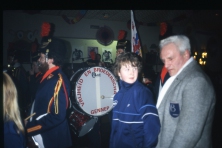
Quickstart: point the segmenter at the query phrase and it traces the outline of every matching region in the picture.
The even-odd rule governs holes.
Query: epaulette
[[[48,107],[47,112],[50,113],[50,108],[53,102],[54,102],[55,114],[58,114],[59,113],[58,102],[58,93],[61,87],[63,80],[61,74],[58,74],[59,78],[56,85],[54,89],[54,93],[53,96],[50,101]]]

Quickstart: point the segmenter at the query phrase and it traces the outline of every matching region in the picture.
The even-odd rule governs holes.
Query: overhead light
[[[109,14],[108,13],[104,13],[103,16],[104,18],[108,18],[109,16]]]

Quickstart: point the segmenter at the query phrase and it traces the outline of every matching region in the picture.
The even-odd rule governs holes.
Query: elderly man
[[[189,39],[185,36],[181,35],[174,35],[160,41],[160,57],[163,62],[165,67],[170,74],[170,78],[166,82],[161,91],[158,97],[157,104],[161,125],[161,130],[159,135],[159,139],[157,147],[158,148],[207,148],[211,147],[211,131],[214,113],[215,103],[215,93],[212,84],[210,80],[197,63],[191,56],[191,52]]]

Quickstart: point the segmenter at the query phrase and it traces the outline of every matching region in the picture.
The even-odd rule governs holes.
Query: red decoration
[[[122,30],[119,31],[118,40],[121,40],[125,38],[126,31]]]
[[[51,25],[49,24],[51,23],[44,22],[42,25],[41,31],[41,35],[42,37],[50,35],[49,34]]]
[[[36,38],[35,40],[31,45],[31,52],[34,53],[36,52],[38,47],[38,42]]]
[[[95,59],[96,54],[94,50],[91,50],[90,52],[90,56],[92,60],[96,60]]]
[[[165,22],[161,22],[163,23],[160,23],[160,35],[162,36],[166,33],[167,29],[167,24]]]

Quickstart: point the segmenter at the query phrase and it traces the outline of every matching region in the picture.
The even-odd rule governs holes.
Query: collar
[[[126,91],[130,89],[138,80],[137,80],[133,83],[131,84],[124,81],[120,79],[119,82],[121,90],[120,88],[121,91]]]
[[[179,75],[184,68],[194,60],[193,57],[190,57],[190,58],[183,66],[175,76]]]
[[[40,82],[40,83],[50,74],[56,70],[59,69],[59,66],[56,66],[52,68],[47,71],[43,76],[41,81]]]

